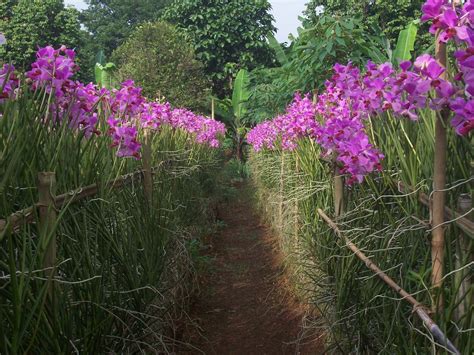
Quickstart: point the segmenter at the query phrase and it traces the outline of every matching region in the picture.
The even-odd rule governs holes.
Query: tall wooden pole
[[[284,151],[282,151],[281,156],[280,178],[280,188],[279,215],[279,222],[281,234],[283,237],[283,213],[284,193],[284,173],[285,155]]]
[[[214,98],[211,98],[211,118],[214,119],[215,119],[215,102]]]
[[[43,261],[43,267],[45,270],[45,276],[49,279],[48,293],[51,299],[53,296],[53,290],[54,286],[51,280],[55,274],[55,269],[57,249],[56,238],[54,231],[56,227],[57,217],[55,202],[56,186],[55,172],[39,172],[38,177],[39,215],[39,220],[41,248],[44,252]]]
[[[442,310],[444,304],[442,292],[442,280],[444,272],[445,236],[443,223],[445,222],[444,211],[446,196],[445,190],[446,180],[446,166],[447,142],[446,125],[449,113],[446,109],[437,113],[435,125],[435,147],[433,184],[432,217],[432,238],[431,243],[432,275],[431,280],[433,291],[433,310],[436,311]],[[436,59],[440,65],[446,68],[447,63],[446,44],[440,41],[438,32],[436,40]]]
[[[334,174],[334,201],[335,215],[336,221],[344,212],[344,181],[343,177],[340,172],[339,168],[335,165]]]
[[[299,198],[297,193],[295,198],[294,225],[294,244],[295,250],[297,249],[299,236],[299,202],[298,200]],[[298,188],[300,182],[299,175],[299,158],[298,154],[295,154],[295,160],[296,188]]]

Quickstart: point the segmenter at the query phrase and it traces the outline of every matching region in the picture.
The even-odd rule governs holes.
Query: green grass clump
[[[153,199],[150,205],[144,197],[143,183],[138,178],[122,189],[114,190],[105,187],[105,183],[119,176],[141,169],[141,161],[117,158],[106,135],[87,137],[63,124],[46,124],[41,119],[47,115],[47,94],[25,92],[18,100],[4,104],[0,125],[0,219],[34,204],[38,201],[37,180],[38,171],[55,171],[58,194],[92,184],[100,185],[98,195],[67,205],[58,212],[57,222],[53,227],[57,242],[56,277],[49,281],[43,266],[45,255],[44,241],[38,227],[38,215],[33,223],[0,233],[0,316],[2,327],[0,338],[0,353],[10,354],[25,353],[103,353],[172,352],[178,342],[174,333],[177,324],[185,318],[185,308],[195,287],[194,251],[198,238],[212,226],[212,212],[208,207],[216,187],[215,176],[221,165],[220,152],[194,143],[189,135],[165,127],[152,137],[152,158],[154,169]],[[106,114],[100,110],[99,129],[105,130]]]

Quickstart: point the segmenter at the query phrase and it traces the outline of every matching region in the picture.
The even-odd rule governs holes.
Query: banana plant
[[[396,48],[393,52],[392,59],[392,64],[397,64],[403,61],[410,60],[412,57],[412,53],[414,50],[414,46],[417,34],[419,24],[420,20],[414,20],[404,29],[400,31],[398,39]]]
[[[281,66],[285,65],[289,62],[288,58],[282,47],[275,37],[271,34],[267,36],[267,40],[270,47],[270,48],[274,50],[277,60]]]
[[[115,74],[117,68],[115,64],[110,62],[103,65],[99,63],[96,63],[95,68],[95,78],[96,84],[100,87],[110,89],[116,87],[117,81]]]
[[[116,74],[117,68],[115,64],[110,62],[106,63],[105,60],[105,55],[101,49],[96,56],[96,63],[94,72],[95,74],[95,81],[98,86],[104,88],[110,89],[115,87],[117,83]]]
[[[232,98],[227,98],[222,100],[214,98],[216,105],[216,113],[227,125],[232,139],[236,158],[241,161],[243,157],[243,148],[245,141],[245,136],[248,129],[245,125],[244,119],[247,111],[246,104],[250,97],[250,91],[248,90],[249,82],[249,75],[247,70],[241,69],[234,80]]]

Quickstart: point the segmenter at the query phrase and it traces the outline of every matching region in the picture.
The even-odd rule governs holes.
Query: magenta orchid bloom
[[[68,126],[72,129],[80,131],[87,137],[100,134],[98,127],[98,106],[102,101],[104,107],[110,115],[107,121],[108,127],[108,134],[112,140],[111,146],[117,149],[116,155],[120,157],[132,157],[136,159],[140,158],[141,145],[139,141],[139,131],[143,129],[159,130],[162,125],[170,125],[177,129],[183,130],[193,136],[196,142],[206,144],[211,147],[218,147],[220,143],[219,138],[224,135],[226,130],[224,124],[209,118],[197,115],[187,109],[178,109],[172,110],[169,103],[148,102],[142,95],[142,89],[136,86],[132,80],[128,80],[122,83],[119,89],[108,90],[103,88],[99,89],[92,83],[86,85],[77,81],[73,81],[73,77],[78,70],[75,60],[75,51],[62,46],[58,49],[49,46],[39,49],[36,55],[37,59],[32,65],[32,69],[25,74],[30,81],[32,90],[42,90],[53,97],[49,110],[50,114],[44,121],[55,124],[62,120],[67,119]],[[19,83],[15,75],[13,66],[5,65],[0,71],[0,105],[6,98],[11,99]]]

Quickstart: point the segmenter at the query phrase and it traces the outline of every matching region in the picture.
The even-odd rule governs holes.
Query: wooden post
[[[294,236],[295,250],[297,249],[299,233],[299,211],[298,194],[296,194],[295,201],[294,222]],[[299,185],[299,161],[298,156],[299,155],[295,154],[295,165],[296,183],[296,187],[300,186]]]
[[[284,191],[284,177],[283,179],[284,173],[284,160],[285,156],[284,151],[282,151],[281,156],[281,160],[280,181],[280,196],[279,207],[279,221],[281,234],[283,237],[283,211],[284,195],[283,197]]]
[[[445,202],[446,166],[447,141],[446,124],[449,113],[447,110],[443,110],[437,114],[435,125],[435,147],[433,185],[433,197],[431,214],[432,220],[432,234],[431,247],[432,269],[431,281],[433,290],[433,310],[438,311],[443,309],[444,303],[442,292],[442,280],[444,272],[445,236],[443,223],[445,222],[444,215]],[[446,48],[446,44],[440,41],[438,32],[436,40],[436,58],[440,65],[446,68],[447,59]]]
[[[39,220],[40,240],[41,250],[44,251],[43,262],[43,268],[45,268],[45,274],[50,283],[48,288],[48,292],[51,298],[53,295],[53,288],[54,286],[51,280],[55,274],[56,255],[57,251],[56,238],[54,231],[56,227],[57,217],[55,202],[56,186],[55,172],[40,172],[38,176],[39,212]]]
[[[334,201],[335,215],[336,221],[344,212],[344,179],[340,172],[339,168],[336,166],[334,170]]]
[[[215,102],[214,98],[211,98],[211,118],[214,119],[215,119]]]
[[[299,227],[298,219],[299,211],[298,199],[298,195],[297,193],[295,200],[295,240],[298,241]],[[300,182],[299,180],[300,166],[298,156],[296,153],[295,157],[296,161],[295,165],[296,181],[296,187],[298,187]]]
[[[146,200],[151,204],[152,203],[153,187],[153,180],[151,164],[152,160],[151,143],[151,133],[148,129],[144,131],[145,140],[143,146],[143,154],[142,159],[144,178],[143,182],[144,188],[144,192]]]
[[[458,305],[454,311],[454,317],[456,322],[460,321],[469,309],[473,302],[474,293],[472,289],[472,274],[467,270],[464,269],[459,271],[455,275],[455,285],[459,287],[456,296],[456,304]],[[456,239],[456,245],[455,266],[456,270],[461,269],[466,263],[471,261],[473,256],[471,251],[472,249],[472,243],[469,237],[462,232]],[[472,206],[472,200],[470,194],[463,194],[459,196],[457,205],[459,213],[464,214],[471,210]]]

